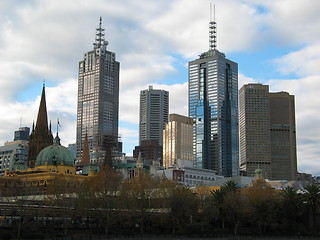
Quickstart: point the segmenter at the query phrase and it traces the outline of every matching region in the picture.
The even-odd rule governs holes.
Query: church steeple
[[[37,119],[36,124],[36,129],[43,131],[48,131],[48,126],[47,111],[46,104],[45,89],[45,85],[43,85],[42,93],[40,103]]]
[[[29,138],[28,164],[29,169],[30,168],[34,168],[35,166],[36,159],[41,150],[46,147],[53,144],[53,137],[51,131],[51,129],[48,129],[48,121],[46,104],[45,89],[45,85],[43,85],[42,93],[40,103],[37,119],[35,128],[33,122],[33,130]]]

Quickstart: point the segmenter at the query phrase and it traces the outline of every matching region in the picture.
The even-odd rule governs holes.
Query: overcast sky
[[[0,0],[0,144],[13,140],[13,132],[21,126],[32,127],[32,122],[36,120],[42,86],[45,79],[46,87],[48,115],[52,122],[54,135],[56,131],[56,122],[59,117],[62,128],[58,131],[64,146],[75,142],[76,122],[78,62],[83,59],[84,52],[92,50],[96,29],[101,15],[106,32],[106,38],[109,42],[108,49],[116,53],[116,58],[120,63],[120,132],[126,154],[132,156],[132,150],[138,142],[139,91],[153,84],[154,88],[170,91],[170,113],[188,115],[187,86],[187,62],[197,58],[199,54],[208,50],[208,23],[210,19],[210,0],[163,0],[159,1],[141,0],[79,0],[75,1],[57,0]],[[320,175],[320,114],[319,110],[320,68],[320,0],[215,0],[217,28],[218,32],[218,49],[226,54],[228,58],[239,64],[239,89],[243,84],[256,82],[270,85],[270,91],[286,91],[295,96],[298,154],[298,171]]]

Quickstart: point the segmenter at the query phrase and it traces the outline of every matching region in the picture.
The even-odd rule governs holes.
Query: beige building
[[[294,96],[286,92],[273,93],[269,93],[269,86],[260,84],[247,84],[242,87],[239,92],[240,110],[239,118],[240,138],[240,170],[249,176],[253,176],[256,169],[262,169],[265,178],[276,180],[296,180],[297,174],[296,142],[295,125],[295,119]]]
[[[170,114],[168,124],[167,122],[163,131],[163,165],[165,168],[169,168],[176,164],[177,159],[193,160],[193,150],[192,146],[193,142],[193,122],[192,118],[176,114]]]

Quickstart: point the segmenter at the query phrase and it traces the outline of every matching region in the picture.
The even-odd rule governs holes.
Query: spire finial
[[[213,14],[214,12],[213,18],[213,22],[212,19],[212,3],[210,3],[210,14],[209,31],[209,49],[212,50],[216,50],[217,44],[216,26],[215,15],[215,5],[213,5]]]
[[[102,26],[102,18],[100,15],[99,26],[96,30],[96,34],[95,43],[93,44],[94,46],[94,48],[99,48],[103,45],[107,45],[108,43],[109,42],[105,41],[104,36],[105,36],[104,31],[105,30]]]
[[[59,118],[57,118],[57,136],[58,134],[58,128],[60,127],[61,129],[60,121],[59,123]]]

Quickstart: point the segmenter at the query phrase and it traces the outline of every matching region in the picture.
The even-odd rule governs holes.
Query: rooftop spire
[[[48,131],[48,126],[47,111],[46,104],[45,89],[45,85],[43,85],[42,93],[41,98],[38,114],[36,124],[36,129],[38,129],[41,131],[49,132]]]
[[[213,21],[212,18],[212,3],[210,3],[210,14],[209,31],[209,49],[212,50],[216,50],[217,44],[216,24],[215,17],[215,5],[213,5]]]
[[[94,46],[94,48],[99,48],[103,45],[107,45],[108,43],[108,41],[105,41],[104,37],[105,35],[104,31],[106,30],[102,27],[102,17],[100,17],[99,27],[96,30],[96,34],[95,43],[93,44]]]
[[[59,118],[57,118],[57,133],[58,135],[59,127],[61,128],[60,121],[59,123]],[[50,129],[51,127],[51,121],[50,123]]]

